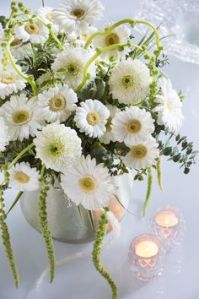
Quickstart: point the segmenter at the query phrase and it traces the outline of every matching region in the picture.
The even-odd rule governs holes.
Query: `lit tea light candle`
[[[160,261],[161,251],[161,245],[160,241],[155,235],[149,234],[143,234],[138,236],[132,241],[132,242],[130,246],[129,255],[129,260],[131,267],[131,268],[137,275],[139,279],[144,280],[148,280],[156,276],[160,269],[158,266]]]
[[[153,225],[155,234],[162,240],[164,241],[166,246],[169,247],[182,236],[183,229],[182,228],[182,217],[181,213],[177,209],[169,207],[167,207],[158,211],[155,215],[153,221]]]

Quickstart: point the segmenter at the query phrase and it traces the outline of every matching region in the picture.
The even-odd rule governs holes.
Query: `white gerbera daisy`
[[[124,142],[127,146],[143,141],[148,135],[152,134],[154,130],[154,126],[153,121],[151,114],[144,109],[141,109],[137,107],[130,107],[125,109],[125,111],[121,111],[116,114],[112,121],[112,129],[115,139],[120,142]]]
[[[13,93],[17,93],[17,92],[22,90],[25,88],[26,84],[25,80],[23,79],[18,75],[16,73],[12,68],[10,65],[6,71],[1,69],[0,72],[0,98],[3,99]],[[19,66],[18,67],[19,69]]]
[[[113,197],[114,187],[112,179],[108,172],[108,169],[101,164],[96,165],[96,159],[91,159],[90,155],[85,158],[82,158],[79,164],[74,168],[69,170],[62,175],[61,184],[64,191],[67,196],[74,202],[78,205],[81,204],[85,208],[89,210],[94,210],[102,208],[108,205],[108,204]]]
[[[20,96],[12,96],[11,99],[1,106],[0,110],[0,114],[4,119],[9,131],[10,138],[13,142],[18,139],[21,141],[25,139],[29,138],[30,135],[34,137],[38,129],[41,129],[41,124],[38,113],[38,110],[36,106],[35,99],[27,99],[25,94],[21,94]]]
[[[30,44],[31,43],[25,43],[20,39],[16,38],[11,42],[10,46],[11,52],[15,59],[17,60],[21,60],[25,58],[33,56],[32,55],[32,48]]]
[[[143,100],[146,96],[148,92],[151,81],[150,73],[149,70],[145,64],[139,60],[133,60],[129,57],[127,60],[123,60],[116,65],[113,69],[109,81],[110,89],[113,99],[117,99],[121,103],[127,104],[128,105],[132,105],[137,103]]]
[[[83,76],[83,69],[85,64],[89,59],[93,53],[85,50],[81,48],[66,47],[64,51],[60,53],[59,53],[52,66],[52,70],[59,72],[65,78],[66,84],[75,89],[81,83]],[[92,79],[95,75],[95,66],[96,65],[92,64],[89,69],[90,76]]]
[[[81,140],[77,135],[76,131],[62,124],[53,123],[48,125],[40,132],[38,132],[37,137],[33,140],[36,147],[36,156],[44,163],[46,167],[52,169],[56,171],[63,171],[66,167],[73,166],[73,164],[77,162],[81,155]]]
[[[145,169],[154,165],[156,160],[159,156],[159,154],[158,145],[156,141],[153,137],[150,137],[141,143],[135,144],[134,145],[130,147],[130,151],[127,154],[123,159],[123,160],[127,167],[137,169]]]
[[[38,95],[38,105],[40,109],[41,107],[41,117],[45,120],[49,122],[64,122],[76,108],[75,104],[78,100],[76,93],[72,89],[65,86],[59,85],[58,86],[51,88],[47,91],[43,92],[43,93]]]
[[[9,135],[8,128],[5,123],[4,119],[1,116],[0,118],[0,152],[4,151],[6,148],[6,147],[9,143],[10,139]]]
[[[24,23],[23,25],[16,27],[15,32],[16,30],[16,38],[17,38],[25,42],[28,41],[29,41],[32,43],[42,43],[46,42],[49,36],[49,31],[47,27],[40,21],[38,20],[33,20],[35,21]]]
[[[50,24],[51,25],[54,32],[57,33],[59,32],[59,26],[56,24],[55,23],[53,19],[53,14],[54,8],[46,6],[44,7],[42,7],[38,9],[37,14],[46,24]]]
[[[129,39],[130,35],[131,35],[131,31],[128,26],[124,25],[118,27],[109,33],[108,33],[105,35],[97,36],[94,40],[93,42],[95,47],[98,48],[102,48],[114,45],[115,44],[126,44]],[[116,50],[112,51],[105,52],[102,56],[104,58],[109,58],[113,57],[120,58],[127,54],[127,47],[125,47],[123,51]]]
[[[90,24],[97,20],[102,16],[103,8],[102,3],[98,0],[65,0],[65,1],[60,9],[55,9],[54,12],[54,19],[61,27],[67,31],[71,32],[73,31],[78,32],[81,30],[85,31]]]
[[[100,138],[100,142],[105,143],[103,144],[108,144],[112,141],[115,142],[116,140],[112,130],[112,120],[115,116],[120,110],[115,106],[109,105],[107,105],[107,107],[110,113],[110,115],[107,121],[106,126],[106,131],[102,137]]]
[[[90,137],[96,138],[102,136],[106,130],[106,124],[110,113],[107,107],[97,100],[93,100],[89,99],[84,102],[82,102],[80,106],[76,110],[76,114],[74,119],[78,128],[79,128],[81,132],[83,132]]]
[[[183,119],[182,108],[182,103],[177,93],[172,87],[171,81],[165,78],[161,80],[161,95],[158,95],[156,99],[157,105],[155,109],[154,109],[158,114],[158,124],[163,125],[164,125],[170,130],[173,132],[177,133],[179,130],[182,124]]]
[[[12,167],[9,171],[10,175],[10,186],[15,189],[21,191],[34,191],[39,189],[39,179],[40,175],[36,168],[31,168],[29,164],[30,163],[21,162]]]

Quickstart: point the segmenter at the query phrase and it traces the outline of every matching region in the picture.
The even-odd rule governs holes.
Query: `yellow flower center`
[[[17,182],[24,184],[28,183],[30,181],[30,177],[28,175],[21,171],[19,171],[15,173],[14,178]]]
[[[66,103],[65,98],[61,95],[59,95],[55,97],[51,99],[50,98],[49,106],[51,111],[55,112],[62,111],[65,109]]]
[[[66,67],[67,71],[70,75],[75,76],[79,74],[80,70],[78,66],[74,64],[70,63],[72,64],[68,64]]]
[[[138,133],[141,129],[142,126],[139,120],[131,120],[127,122],[126,127],[126,131],[129,133],[133,134]]]
[[[82,190],[86,192],[90,192],[96,189],[96,183],[94,179],[95,178],[89,177],[85,177],[80,179],[79,178],[79,182],[81,189],[82,187]]]
[[[16,111],[13,115],[13,120],[15,124],[19,125],[23,125],[27,123],[28,123],[31,118],[31,115],[28,111],[24,110],[19,110],[21,111]]]
[[[61,144],[61,140],[60,142],[56,142],[54,143],[49,145],[49,150],[51,155],[55,157],[60,157],[58,156],[62,155],[63,151],[64,151],[64,147],[62,143]]]
[[[95,112],[89,112],[87,115],[87,122],[92,126],[98,125],[99,124],[101,119],[99,113]]]
[[[39,26],[37,24],[33,23],[29,23],[25,25],[25,29],[27,33],[28,32],[30,34],[34,34],[39,32]]]
[[[131,154],[133,158],[138,159],[144,159],[142,158],[146,157],[147,153],[148,152],[146,147],[143,145],[135,145],[137,146],[133,146],[131,149]]]
[[[83,18],[85,14],[85,10],[81,8],[76,8],[72,10],[70,14],[75,17],[79,19]]]
[[[119,36],[115,33],[112,33],[108,34],[105,38],[105,44],[106,46],[110,46],[116,44],[117,44],[121,41],[120,40]]]
[[[112,119],[113,118],[109,117],[106,124],[106,130],[107,132],[111,132],[112,130]]]
[[[15,47],[22,45],[23,41],[20,39],[16,38],[11,42],[10,46],[14,48]]]
[[[17,79],[16,76],[12,75],[3,75],[0,81],[5,84],[11,84],[15,82],[16,82]]]
[[[134,84],[134,80],[133,76],[129,75],[127,75],[122,78],[122,83],[123,87],[128,88],[133,86]]]

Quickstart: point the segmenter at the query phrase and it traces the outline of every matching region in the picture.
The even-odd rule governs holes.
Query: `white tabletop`
[[[144,219],[139,219],[127,212],[122,224],[122,235],[110,248],[104,248],[103,259],[104,263],[119,287],[119,298],[130,299],[199,299],[199,291],[198,276],[199,270],[199,260],[198,256],[199,240],[198,228],[199,224],[199,191],[198,186],[199,170],[198,165],[194,167],[190,175],[183,175],[176,164],[163,162],[164,192],[160,192],[157,186],[154,186],[151,203],[148,214]],[[71,261],[62,267],[58,268],[56,279],[53,285],[49,285],[47,278],[45,277],[39,289],[35,291],[35,283],[40,274],[47,264],[45,251],[40,234],[30,227],[24,219],[18,206],[10,216],[8,222],[21,275],[21,286],[17,291],[13,286],[12,279],[8,268],[6,259],[1,244],[0,248],[0,299],[81,299],[107,299],[111,298],[110,290],[106,283],[93,268],[90,256]],[[137,234],[151,231],[150,218],[156,209],[167,204],[173,205],[182,209],[187,228],[183,244],[170,253],[165,264],[165,272],[161,279],[154,280],[147,284],[139,283],[133,279],[128,266],[128,250],[130,242]],[[170,64],[166,69],[177,89],[182,89],[186,97],[184,104],[185,121],[182,130],[182,134],[189,135],[189,139],[194,141],[196,148],[199,148],[198,128],[199,120],[199,66],[182,62],[171,58]],[[137,8],[139,1],[125,0],[104,0],[106,11],[105,21],[133,15]],[[91,251],[91,245],[72,245],[55,242],[57,259],[79,252],[87,252]],[[144,199],[146,183],[135,183],[132,201],[129,209],[133,212]],[[0,11],[4,13],[8,12],[7,1],[0,4]],[[8,203],[12,202],[14,196],[13,192],[8,192],[7,197]],[[45,0],[46,4],[54,5],[58,2],[54,0]],[[35,0],[32,6],[37,7],[41,1]],[[179,271],[179,262],[181,262],[181,271]],[[31,1],[25,0],[26,4]]]

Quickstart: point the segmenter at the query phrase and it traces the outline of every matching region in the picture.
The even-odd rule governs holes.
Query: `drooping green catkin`
[[[156,163],[156,168],[157,176],[158,184],[161,190],[163,190],[162,175],[161,165],[161,161],[159,158]]]
[[[38,211],[40,227],[41,231],[46,247],[49,262],[50,276],[50,282],[52,282],[54,278],[55,274],[55,260],[54,247],[51,233],[49,229],[47,215],[47,195],[49,188],[49,187],[42,173],[40,180],[41,188],[38,203]]]
[[[103,245],[103,240],[106,233],[106,226],[108,222],[107,217],[107,212],[110,210],[106,208],[99,221],[98,232],[97,230],[96,237],[93,248],[92,257],[93,263],[98,272],[106,279],[112,290],[112,299],[117,299],[118,297],[118,293],[116,284],[115,284],[110,275],[104,268],[104,267],[101,262],[100,257]]]
[[[143,213],[145,217],[149,204],[151,195],[152,188],[153,178],[152,173],[152,169],[151,167],[147,169],[147,174],[148,178],[147,183],[147,190],[144,204],[144,208]]]
[[[4,210],[5,209],[5,205],[3,195],[3,187],[4,186],[0,185],[0,225],[1,235],[4,247],[7,257],[12,273],[15,283],[16,287],[20,286],[19,285],[19,276],[15,260],[11,243],[10,238],[10,236],[7,224],[6,223],[6,214]]]

